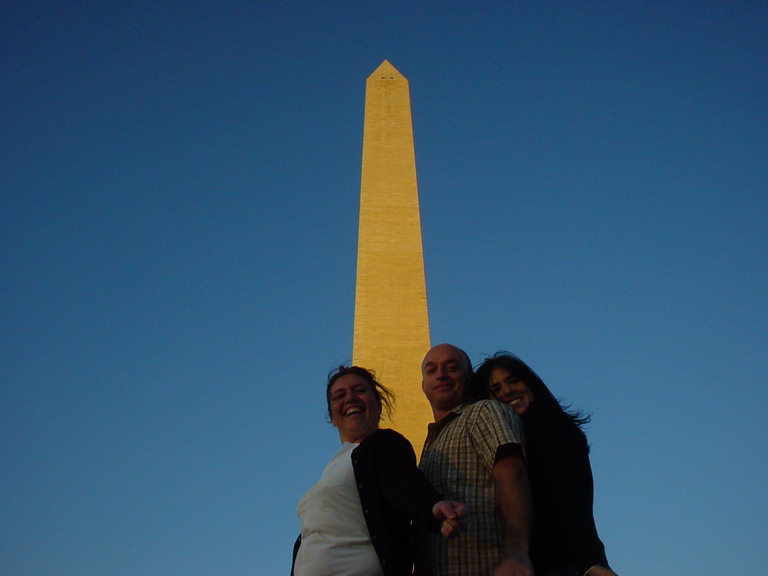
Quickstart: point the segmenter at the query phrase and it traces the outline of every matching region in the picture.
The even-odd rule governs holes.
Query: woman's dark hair
[[[330,422],[331,416],[331,407],[330,390],[332,386],[337,380],[343,376],[352,374],[360,377],[367,382],[373,392],[382,411],[386,413],[387,417],[391,417],[391,413],[394,406],[395,400],[394,393],[377,381],[374,372],[358,366],[346,366],[342,365],[331,371],[328,375],[326,390],[327,410],[327,417]]]
[[[472,387],[473,393],[476,399],[483,399],[488,398],[488,385],[493,369],[498,368],[506,370],[514,377],[524,382],[532,392],[535,403],[545,403],[558,408],[579,427],[589,423],[591,419],[590,415],[578,410],[574,411],[570,410],[570,405],[564,406],[557,400],[539,376],[528,365],[515,355],[505,351],[501,351],[486,359],[477,367]]]

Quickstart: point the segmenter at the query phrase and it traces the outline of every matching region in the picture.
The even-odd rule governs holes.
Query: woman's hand
[[[432,512],[434,517],[441,522],[441,533],[444,537],[449,538],[455,536],[461,528],[462,524],[466,521],[467,509],[466,505],[458,502],[450,501],[438,501],[433,507]]]

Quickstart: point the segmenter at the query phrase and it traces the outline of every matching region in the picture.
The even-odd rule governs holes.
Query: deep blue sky
[[[762,2],[301,2],[25,2],[5,1],[0,8],[0,271],[0,572],[5,576],[225,576],[287,574],[297,523],[294,507],[339,443],[324,415],[324,380],[329,368],[351,357],[357,219],[365,78],[386,58],[410,80],[432,338],[461,345],[476,361],[502,347],[517,353],[538,370],[555,394],[594,415],[589,431],[596,484],[596,518],[611,561],[620,575],[763,574],[768,495],[768,295],[768,3]]]

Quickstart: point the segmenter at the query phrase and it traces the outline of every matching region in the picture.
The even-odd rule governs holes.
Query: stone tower
[[[396,403],[392,419],[383,421],[382,426],[396,429],[410,440],[418,454],[425,438],[427,425],[432,419],[432,412],[421,390],[420,363],[430,344],[413,137],[408,81],[385,59],[367,79],[366,85],[354,323],[353,346],[353,363],[374,370],[382,383],[396,394]]]

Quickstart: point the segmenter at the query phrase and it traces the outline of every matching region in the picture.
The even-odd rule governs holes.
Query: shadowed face
[[[329,391],[331,423],[338,428],[340,438],[342,442],[360,442],[377,429],[381,413],[381,407],[375,392],[369,382],[359,375],[353,374],[347,374],[338,378],[332,385]]]
[[[466,385],[470,368],[467,364],[466,356],[460,349],[448,344],[441,344],[431,349],[426,355],[422,364],[422,389],[430,404],[437,419],[464,401],[466,397]]]
[[[491,372],[487,386],[489,397],[500,401],[510,406],[519,415],[524,414],[534,400],[533,394],[525,382],[512,374],[510,371],[500,367],[495,367]]]

